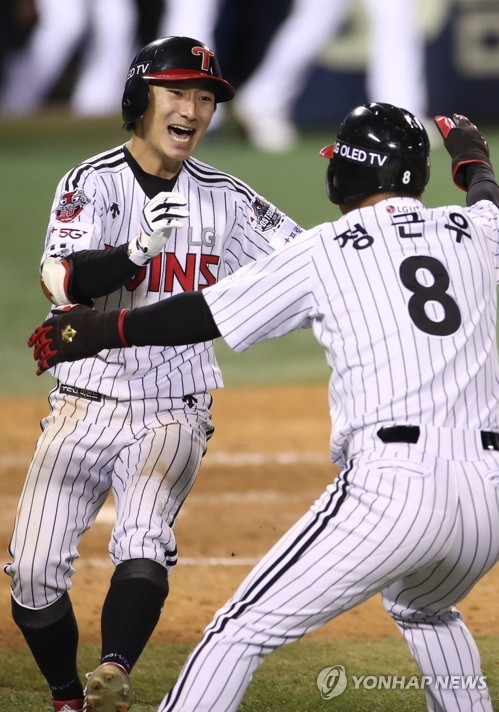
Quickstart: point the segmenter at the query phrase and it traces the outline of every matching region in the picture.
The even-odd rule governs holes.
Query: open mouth
[[[170,125],[168,128],[168,132],[171,137],[175,142],[180,144],[187,143],[191,139],[195,132],[195,129],[187,128],[183,127],[179,125]]]

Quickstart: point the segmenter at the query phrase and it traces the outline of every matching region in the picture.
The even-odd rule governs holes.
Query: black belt
[[[385,443],[393,443],[400,442],[413,444],[417,443],[420,435],[420,430],[419,426],[413,426],[397,425],[399,426],[382,427],[377,432],[378,437]],[[490,450],[499,451],[499,433],[488,431],[480,431],[482,445],[485,450]]]

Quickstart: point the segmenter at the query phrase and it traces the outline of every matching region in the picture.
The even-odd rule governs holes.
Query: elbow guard
[[[46,297],[54,304],[58,306],[69,304],[71,300],[68,294],[71,274],[71,267],[69,262],[65,258],[61,261],[53,257],[48,257],[43,263],[41,271],[41,287]]]

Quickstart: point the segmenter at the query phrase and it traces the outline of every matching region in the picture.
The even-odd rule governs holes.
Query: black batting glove
[[[453,114],[452,118],[444,116],[436,116],[434,120],[443,138],[445,146],[452,160],[452,177],[456,185],[463,190],[467,190],[466,166],[472,163],[483,163],[492,169],[487,141],[481,135],[476,126],[470,122],[467,117],[457,114]]]
[[[93,356],[103,349],[118,348],[129,346],[124,336],[123,329],[123,320],[128,310],[113,310],[106,312],[97,312],[85,306],[79,304],[57,307],[51,310],[52,316],[37,327],[28,339],[28,346],[35,349],[33,355],[38,367],[36,374],[40,375],[45,371],[63,361],[74,361]]]

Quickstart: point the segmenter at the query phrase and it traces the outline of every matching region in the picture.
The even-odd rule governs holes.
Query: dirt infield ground
[[[153,638],[154,642],[195,642],[217,608],[226,600],[252,565],[268,548],[305,510],[335,474],[328,460],[327,446],[329,430],[325,388],[321,385],[248,389],[231,389],[216,394],[214,409],[215,435],[211,442],[197,482],[182,511],[176,527],[180,562],[171,578],[171,592],[161,620]],[[8,561],[7,547],[16,505],[34,444],[39,432],[38,422],[48,409],[44,398],[35,400],[1,400],[0,490],[3,513],[0,522],[2,564]],[[111,527],[112,505],[106,504],[101,516],[82,542],[72,596],[84,643],[98,643],[100,611],[112,570],[107,555],[107,541]],[[382,608],[379,598],[375,597],[356,609],[343,615],[315,634],[321,637],[356,638],[398,636],[397,631]],[[497,565],[459,607],[474,635],[499,635],[499,608],[497,601],[499,570]],[[13,647],[25,644],[10,617],[9,579],[0,575],[0,647]]]

